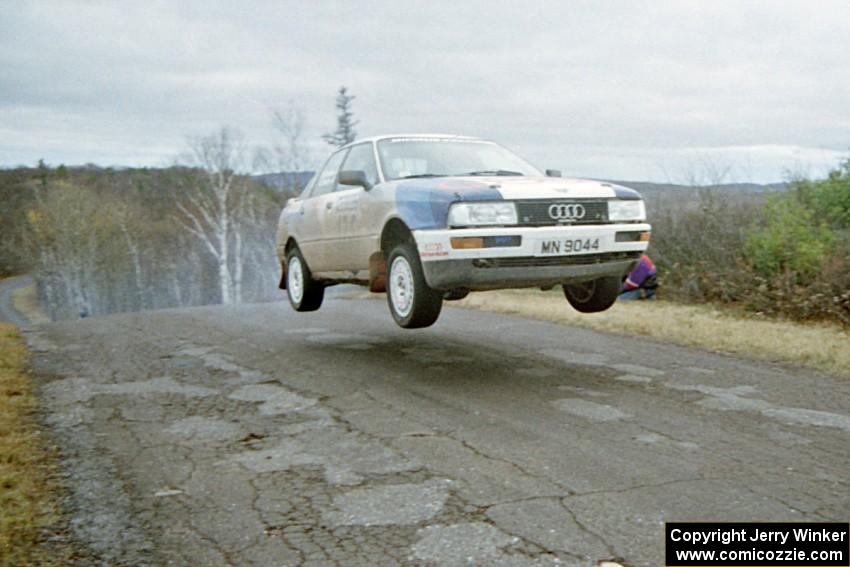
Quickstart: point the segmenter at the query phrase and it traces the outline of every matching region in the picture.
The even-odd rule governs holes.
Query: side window
[[[318,175],[312,191],[309,197],[314,197],[331,192],[335,187],[339,167],[348,151],[344,150],[336,153],[330,157],[321,171]]]
[[[351,148],[341,170],[359,170],[364,171],[367,179],[373,186],[379,182],[377,168],[374,157],[373,148],[371,143],[364,143],[356,145]],[[337,190],[351,189],[351,186],[343,185],[338,185]]]

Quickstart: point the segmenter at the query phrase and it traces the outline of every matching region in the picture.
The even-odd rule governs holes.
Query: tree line
[[[125,311],[208,304],[268,300],[277,275],[272,229],[282,201],[277,192],[253,181],[250,177],[222,170],[177,166],[163,169],[94,170],[45,168],[0,172],[0,193],[23,192],[16,203],[19,213],[13,225],[4,224],[3,265],[15,272],[27,271],[34,276],[42,304],[53,319],[65,319]],[[208,141],[222,142],[226,129]]]
[[[161,168],[50,167],[42,161],[35,167],[0,170],[0,196],[3,218],[0,228],[0,275],[28,272],[33,275],[42,304],[52,319],[68,319],[126,311],[275,299],[280,269],[275,252],[275,224],[284,201],[304,188],[304,170],[314,165],[305,134],[304,113],[293,103],[273,115],[279,142],[271,148],[252,150],[237,130],[225,127],[191,140],[176,166]],[[355,138],[352,97],[343,86],[337,98],[337,131],[323,137],[331,145],[344,145]],[[278,172],[272,183],[258,181],[248,173],[259,168]]]

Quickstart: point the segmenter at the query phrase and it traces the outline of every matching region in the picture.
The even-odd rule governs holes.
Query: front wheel
[[[604,311],[611,307],[617,299],[621,287],[620,278],[616,277],[605,277],[576,284],[563,284],[563,290],[566,298],[573,308],[582,313],[592,313]]]
[[[390,253],[388,261],[387,295],[389,307],[392,315],[397,324],[404,328],[421,328],[431,326],[438,318],[442,307],[442,293],[432,289],[427,285],[418,254],[414,246],[408,242],[396,246]]]
[[[321,306],[324,296],[324,286],[319,282],[313,280],[310,271],[297,247],[293,247],[287,254],[287,295],[293,309],[300,312],[315,311]]]

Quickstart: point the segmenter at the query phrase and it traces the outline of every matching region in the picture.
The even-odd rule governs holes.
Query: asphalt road
[[[294,314],[285,303],[161,311],[38,326],[28,332],[50,424],[64,452],[75,532],[98,559],[108,564],[197,565],[391,565],[395,564],[588,565],[615,558],[624,565],[662,565],[663,522],[679,520],[847,520],[850,509],[850,387],[847,381],[809,371],[752,362],[708,352],[492,314],[446,308],[436,326],[419,332],[396,329],[383,301],[332,299],[316,314]]]
[[[12,292],[20,288],[28,286],[32,283],[32,278],[26,275],[13,277],[0,281],[0,321],[13,323],[21,327],[26,326],[28,322],[25,317],[14,308],[12,301]]]

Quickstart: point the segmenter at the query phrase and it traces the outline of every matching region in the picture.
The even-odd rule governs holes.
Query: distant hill
[[[668,207],[691,208],[698,205],[702,194],[708,192],[721,198],[739,202],[750,202],[761,201],[766,194],[784,191],[788,188],[788,184],[784,183],[759,184],[751,183],[738,183],[722,184],[714,186],[698,187],[665,183],[658,183],[634,181],[605,180],[608,182],[632,188],[641,193],[650,211]]]
[[[720,192],[741,193],[761,193],[781,191],[787,189],[787,183],[755,184],[757,183],[732,183],[728,184],[722,184],[702,188],[716,190]],[[696,187],[676,184],[635,181],[629,181],[607,180],[607,182],[618,184],[635,189],[639,191],[695,191],[701,189],[700,187]]]

